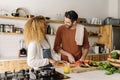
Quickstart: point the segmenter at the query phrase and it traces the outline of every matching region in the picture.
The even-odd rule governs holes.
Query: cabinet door
[[[10,70],[9,67],[9,62],[7,61],[0,61],[0,72],[9,71]]]
[[[112,25],[104,25],[106,26],[101,26],[99,29],[100,36],[98,38],[98,43],[105,44],[106,47],[110,49],[111,52],[112,48]]]

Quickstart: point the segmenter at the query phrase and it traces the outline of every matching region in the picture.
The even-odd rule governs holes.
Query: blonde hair
[[[43,39],[44,41],[45,35],[45,29],[46,25],[45,27],[46,22],[45,18],[42,16],[37,16],[35,17],[34,17],[28,20],[25,25],[24,30],[24,35],[25,41],[27,45],[32,41],[37,41],[35,42],[40,43]]]

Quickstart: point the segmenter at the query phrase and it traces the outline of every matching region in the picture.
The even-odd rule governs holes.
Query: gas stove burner
[[[58,80],[71,78],[67,76],[56,71],[54,67],[41,67],[37,70],[33,69],[23,69],[19,71],[15,71],[15,69],[13,72],[9,71],[7,71],[3,73],[0,74],[0,80]]]
[[[28,71],[27,73],[28,70],[23,70],[25,69],[15,72],[15,69],[13,72],[9,71],[3,72],[5,73],[0,74],[0,80],[30,80],[30,76]]]
[[[43,76],[51,76],[56,75],[56,72],[54,67],[43,67],[39,68],[40,70],[39,69],[41,76],[45,77]]]

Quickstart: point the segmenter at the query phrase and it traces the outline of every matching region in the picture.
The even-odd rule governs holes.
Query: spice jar
[[[5,32],[10,32],[10,28],[9,24],[5,24]]]
[[[4,24],[0,24],[0,32],[4,32]]]

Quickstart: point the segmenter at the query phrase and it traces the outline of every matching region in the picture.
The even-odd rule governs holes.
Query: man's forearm
[[[82,57],[79,59],[83,61],[83,59],[84,61],[88,53],[88,49],[84,49],[82,56]]]
[[[60,49],[59,52],[60,53],[63,55],[68,56],[70,54],[62,49]]]
[[[61,49],[59,52],[63,55],[67,56],[70,63],[74,63],[75,61],[74,57],[68,52],[65,51]]]

